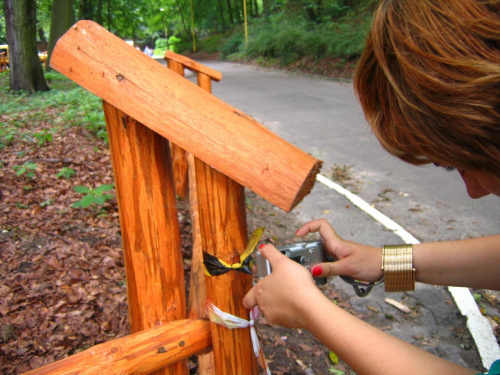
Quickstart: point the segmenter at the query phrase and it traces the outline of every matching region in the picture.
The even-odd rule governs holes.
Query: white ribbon
[[[250,327],[250,331],[252,342],[253,350],[259,364],[268,375],[272,375],[268,367],[261,347],[259,341],[255,327],[255,322],[260,315],[260,311],[257,306],[256,306],[250,310],[250,320],[246,320],[225,312],[216,307],[210,300],[207,300],[206,306],[207,314],[210,320],[215,323],[230,329]]]

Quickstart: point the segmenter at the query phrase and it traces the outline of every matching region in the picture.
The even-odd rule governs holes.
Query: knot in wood
[[[118,81],[122,81],[125,77],[121,74],[120,73],[116,75],[116,78]]]

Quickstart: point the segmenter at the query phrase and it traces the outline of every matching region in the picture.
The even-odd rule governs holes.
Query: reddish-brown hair
[[[366,117],[378,139],[386,150],[405,161],[417,165],[433,162],[442,165],[453,166],[461,169],[488,172],[500,177],[500,0],[381,0],[373,20],[366,47],[358,64],[354,81],[354,86]]]

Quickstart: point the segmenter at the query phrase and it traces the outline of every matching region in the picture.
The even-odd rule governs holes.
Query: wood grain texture
[[[174,143],[170,143],[173,169],[175,189],[176,194],[179,198],[183,200],[188,197],[188,175],[187,154],[185,150]],[[180,76],[184,77],[184,66],[176,60],[167,60],[167,67]]]
[[[58,41],[51,58],[52,67],[154,131],[186,150],[227,176],[286,211],[296,206],[311,189],[321,166],[320,161],[277,136],[251,117],[229,105],[166,68],[91,21],[79,21]]]
[[[105,101],[104,108],[116,186],[126,270],[130,328],[133,333],[172,321],[186,318],[186,303],[182,253],[168,141]],[[188,374],[185,361],[170,366],[160,374]]]
[[[203,261],[198,202],[196,186],[195,161],[194,155],[188,153],[187,157],[189,176],[189,194],[191,217],[191,225],[193,241],[192,252],[192,257],[188,306],[188,317],[191,319],[199,319],[207,317],[206,308],[206,286]],[[198,369],[199,375],[211,375],[215,374],[215,364],[213,351],[198,355]]]
[[[208,350],[211,344],[211,334],[208,320],[179,320],[164,325],[146,330],[108,342],[97,345],[91,348],[49,365],[25,373],[25,375],[65,375],[80,374],[91,375],[148,374],[187,358],[197,353]]]
[[[237,183],[200,160],[195,158],[196,178],[202,249],[210,254],[231,264],[239,262],[240,254],[244,251],[247,241],[247,230],[244,188]],[[257,363],[253,351],[249,329],[228,329],[211,322],[212,336],[212,341],[216,373],[221,375],[252,374],[256,375],[258,371]],[[239,272],[231,271],[223,275],[212,277],[206,277],[207,296],[217,307],[226,312],[245,319],[249,319],[248,312],[243,306],[243,298],[252,286],[252,276]]]

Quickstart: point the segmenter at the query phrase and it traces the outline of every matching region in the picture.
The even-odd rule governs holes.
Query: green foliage
[[[60,169],[60,170],[56,175],[57,179],[62,178],[68,179],[75,175],[76,175],[76,173],[72,168],[64,167]]]
[[[290,64],[305,57],[316,59],[330,57],[347,60],[356,59],[362,51],[366,34],[371,22],[371,15],[378,0],[269,0],[247,1],[247,8],[249,27],[249,42],[246,46],[243,30],[243,9],[241,0],[154,0],[110,0],[99,7],[89,0],[74,1],[77,17],[94,20],[119,37],[152,42],[156,40],[155,55],[163,55],[167,48],[166,37],[169,36],[168,47],[177,53],[181,53],[192,50],[191,21],[191,2],[194,10],[194,25],[197,41],[197,50],[211,53],[220,52],[223,58],[234,59],[258,59],[262,61],[275,61],[281,65]],[[36,0],[37,8],[37,18],[46,35],[49,34],[52,0]],[[5,37],[5,20],[0,10],[0,43]],[[103,137],[102,123],[91,127]],[[78,121],[99,121],[98,119],[81,116]],[[83,6],[84,12],[80,13],[77,5]],[[256,4],[258,9],[250,5]],[[53,84],[58,84],[57,78]]]
[[[53,139],[51,131],[47,129],[43,129],[41,132],[33,133],[34,138],[37,140],[38,146],[42,146],[52,141]]]
[[[164,52],[167,48],[167,44],[168,40],[165,38],[160,38],[156,40],[155,45],[155,49],[164,50]]]
[[[225,42],[222,47],[221,51],[222,57],[226,57],[232,54],[240,52],[244,50],[245,46],[245,39],[244,35],[242,31],[237,31],[231,35]]]
[[[5,18],[4,16],[3,7],[0,7],[0,44],[7,44],[6,33],[6,27]]]
[[[74,189],[77,193],[84,194],[83,198],[73,203],[72,208],[87,208],[93,205],[102,205],[108,200],[113,198],[114,196],[110,194],[105,194],[105,192],[111,190],[115,186],[107,184],[97,187],[96,189],[92,189],[82,185],[74,186]]]
[[[223,35],[217,34],[215,34],[203,39],[199,41],[198,45],[199,49],[205,51],[209,53],[215,53],[220,51],[224,42],[224,38]]]
[[[5,123],[0,123],[0,150],[12,144],[15,138],[16,133],[15,129],[9,126],[9,124]]]
[[[155,44],[155,48],[154,55],[159,55],[163,57],[168,47],[168,50],[178,53],[182,52],[185,44],[182,39],[174,35],[173,35],[168,38],[168,40],[165,38],[160,38],[156,40]]]
[[[53,198],[50,198],[48,199],[43,202],[42,202],[39,204],[41,207],[45,207],[53,204],[54,200]]]
[[[175,53],[181,52],[180,49],[181,44],[182,46],[182,39],[179,38],[174,35],[168,38],[169,49],[172,51],[177,52]]]
[[[20,176],[25,175],[30,179],[33,179],[35,176],[34,172],[35,172],[38,166],[36,163],[26,162],[25,164],[18,166],[14,166],[13,168],[16,173],[16,176]]]
[[[338,21],[333,21],[318,23],[311,23],[304,17],[293,17],[284,13],[278,13],[253,23],[250,29],[249,43],[245,53],[248,58],[264,57],[278,60],[282,66],[307,56],[312,56],[317,59],[329,56],[347,59],[347,60],[357,58],[363,50],[365,38],[369,28],[371,20],[369,16],[364,18],[350,13]],[[234,40],[229,39],[224,47],[231,53],[235,53]]]

